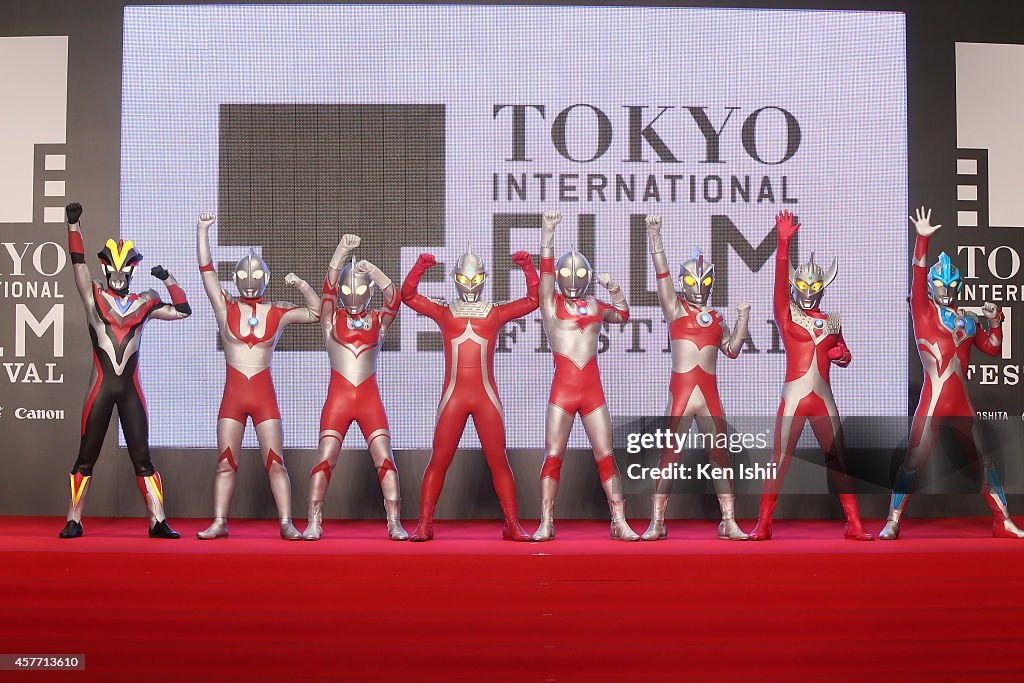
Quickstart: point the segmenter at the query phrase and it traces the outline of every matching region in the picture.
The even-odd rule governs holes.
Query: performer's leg
[[[197,533],[197,539],[208,540],[227,537],[229,532],[227,522],[238,470],[238,459],[245,428],[245,417],[242,422],[235,418],[221,417],[217,423],[217,444],[219,455],[213,486],[214,520],[208,528]]]
[[[134,467],[138,486],[146,504],[149,517],[149,537],[176,539],[181,536],[168,526],[164,511],[162,485],[159,474],[152,463],[148,443],[148,417],[143,396],[137,384],[133,383],[131,387],[126,389],[117,403],[118,413],[127,448]]]
[[[810,418],[811,426],[817,440],[826,455],[827,466],[839,496],[846,520],[846,525],[844,534],[847,539],[865,541],[873,540],[872,535],[864,531],[859,515],[857,501],[853,486],[846,472],[845,459],[846,461],[845,445],[840,418],[836,415],[819,415]]]
[[[417,542],[430,541],[433,537],[433,515],[436,504],[443,486],[447,470],[453,458],[468,419],[469,413],[458,398],[451,398],[438,416],[435,430],[432,454],[424,474],[421,490],[420,514],[418,524],[409,540]]]
[[[709,405],[709,413],[697,417],[698,427],[702,432],[712,438],[712,446],[708,451],[709,461],[716,467],[726,472],[731,472],[729,453],[723,441],[727,429],[725,421],[720,412],[712,412],[720,409],[717,396],[715,396],[713,405]],[[726,475],[712,480],[721,511],[721,521],[718,528],[718,539],[723,540],[747,540],[748,536],[735,521],[735,497],[732,478]]]
[[[545,426],[546,455],[541,472],[540,490],[541,506],[539,527],[533,536],[533,541],[546,541],[554,539],[555,535],[553,512],[560,476],[560,471],[563,461],[567,443],[573,424],[576,412],[570,412],[550,402],[547,407]]]
[[[955,417],[948,420],[956,439],[964,455],[976,470],[980,485],[980,490],[993,515],[993,536],[997,538],[1024,538],[1024,532],[1015,525],[1008,511],[1007,502],[999,474],[987,453],[982,452],[979,445],[983,443],[978,422],[972,417]]]
[[[922,413],[916,413],[912,419],[907,455],[897,471],[892,491],[889,511],[885,525],[878,535],[880,540],[895,540],[899,537],[901,517],[908,503],[916,475],[924,465],[932,451],[944,419]]]
[[[318,450],[318,461],[311,471],[309,484],[307,526],[302,537],[307,540],[319,540],[322,534],[322,510],[329,483],[338,458],[343,440],[351,423],[350,417],[338,422],[321,421],[321,429]]]
[[[755,541],[770,540],[772,533],[772,518],[780,490],[805,422],[805,416],[801,414],[790,415],[784,414],[784,403],[778,411],[776,422],[772,458],[771,462],[775,467],[775,478],[765,480],[761,500],[758,521],[754,529],[749,535],[749,540]]]
[[[491,475],[494,488],[499,500],[504,519],[502,539],[520,542],[531,541],[531,536],[527,534],[520,524],[514,476],[509,465],[506,448],[506,435],[502,413],[491,405],[486,405],[474,412],[473,419]]]
[[[295,528],[292,522],[291,503],[291,488],[290,479],[282,457],[283,449],[283,432],[280,418],[271,418],[254,425],[278,513],[281,539],[290,540],[299,540],[303,537]]]
[[[100,385],[98,378],[94,378],[93,386],[83,407],[81,441],[78,455],[70,474],[70,500],[65,527],[59,533],[59,538],[76,538],[83,535],[83,527],[81,523],[85,499],[90,485],[93,467],[98,459],[112,413],[114,404],[113,393]]]
[[[612,540],[633,541],[641,540],[639,535],[634,532],[628,524],[625,517],[625,502],[622,492],[621,478],[613,456],[612,427],[607,405],[603,404],[582,417],[583,425],[592,447],[599,474],[609,507],[611,518],[610,532]]]
[[[361,420],[359,423],[368,446],[368,450],[377,473],[383,497],[387,523],[387,533],[390,540],[397,541],[407,540],[409,536],[401,524],[401,495],[399,475],[394,459],[388,425],[382,404],[379,409],[379,415],[372,421]]]
[[[652,496],[652,507],[651,518],[648,529],[641,535],[641,539],[646,541],[661,540],[667,538],[667,527],[665,521],[666,512],[673,482],[671,478],[660,478],[654,481],[654,492]],[[673,399],[667,419],[667,428],[677,439],[688,433],[693,421],[693,416],[680,417],[684,402]],[[675,449],[673,444],[669,443],[665,445],[659,458],[658,468],[663,470],[676,464],[680,459],[680,452]]]

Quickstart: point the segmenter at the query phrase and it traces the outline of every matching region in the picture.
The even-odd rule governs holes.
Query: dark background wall
[[[909,206],[930,205],[948,228],[934,239],[933,257],[941,248],[955,255],[957,242],[993,247],[1006,244],[1021,253],[1021,228],[950,228],[958,211],[956,165],[957,152],[955,50],[956,42],[1024,43],[1024,7],[1010,0],[871,2],[733,2],[650,3],[659,5],[882,10],[906,12],[908,90]],[[123,3],[104,0],[5,1],[0,9],[0,36],[69,35],[67,144],[46,146],[44,152],[67,154],[67,196],[87,206],[87,254],[95,254],[105,237],[116,234],[118,224],[122,17]],[[13,383],[0,374],[0,431],[3,435],[3,475],[0,479],[0,514],[63,514],[67,503],[66,474],[77,452],[79,414],[91,363],[81,310],[69,268],[55,278],[65,294],[65,356],[53,359],[48,343],[35,346],[24,361],[55,362],[63,376],[61,385]],[[162,449],[154,455],[168,491],[168,510],[172,516],[205,516],[211,513],[210,485],[217,455],[211,451],[200,456]],[[87,514],[138,516],[143,511],[127,459],[117,448],[116,431],[111,428],[95,473]],[[363,454],[341,458],[327,506],[328,516],[362,517],[379,515],[379,493],[373,471]],[[498,516],[483,458],[468,452],[457,461],[458,477],[450,477],[438,511],[440,516]],[[567,460],[564,486],[559,501],[560,515],[586,517],[606,514],[589,456]],[[274,508],[255,454],[245,453],[233,509],[238,516],[271,516]],[[1019,384],[1002,381],[973,387],[978,410],[1002,410],[1019,423],[1024,404]],[[0,224],[0,242],[66,244],[64,225],[44,222],[38,210],[32,224]],[[982,514],[986,509],[979,497],[952,494],[922,497],[911,511],[916,514]],[[541,452],[513,453],[521,504],[527,513],[536,509]],[[407,514],[416,509],[420,479],[428,453],[411,451],[397,453]],[[827,495],[799,495],[784,500],[779,511],[784,516],[834,516],[839,512],[835,500]],[[293,479],[296,516],[303,517],[306,476],[316,457],[313,451],[294,451],[287,455]],[[688,495],[673,506],[679,516],[715,514],[712,496]],[[53,421],[17,421],[12,414],[16,407],[63,409],[65,418]],[[868,515],[882,516],[887,499],[882,487],[864,485],[863,504]],[[912,346],[907,409],[916,405],[922,375]],[[1015,459],[1003,463],[1008,487],[1014,489],[1024,471]],[[0,328],[12,326],[15,301],[0,299]],[[1007,366],[1019,367],[1021,343],[1015,343],[1011,359],[994,361],[1002,378]],[[750,517],[756,511],[756,494],[740,498],[739,514]],[[1021,339],[1024,310],[1012,302],[1014,338]],[[645,496],[637,495],[631,503],[632,513],[646,512]],[[949,470],[938,464],[928,478],[935,481]],[[873,296],[890,295],[885,291],[865,292],[865,306]],[[49,177],[38,167],[35,175],[40,186]],[[989,274],[981,273],[979,282],[1001,282]],[[894,282],[907,277],[908,269],[893,273]],[[1017,433],[1014,424],[1003,433]],[[0,276],[13,280],[7,269]]]

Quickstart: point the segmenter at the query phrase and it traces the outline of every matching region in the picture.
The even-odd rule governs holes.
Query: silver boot
[[[323,500],[315,501],[310,500],[307,521],[307,526],[302,535],[302,539],[316,541],[322,537],[322,516]]]
[[[720,494],[718,496],[722,517],[718,529],[718,538],[721,540],[748,540],[748,534],[744,533],[735,520],[735,512],[734,508],[735,498],[734,494]]]
[[[302,540],[303,537],[293,525],[291,518],[283,518],[279,519],[280,535],[282,539],[291,541]]]
[[[899,513],[894,510],[890,512],[883,529],[879,532],[878,537],[881,540],[894,540],[898,539],[900,531]]]
[[[206,529],[197,533],[197,538],[201,540],[211,540],[219,538],[227,538],[229,534],[227,521],[227,517],[215,517],[211,525]]]
[[[630,541],[640,541],[640,536],[634,532],[625,519],[625,500],[610,500],[608,503],[611,515],[610,532],[610,536],[612,540]]]
[[[541,517],[539,527],[533,536],[533,540],[540,542],[552,540],[555,538],[555,530],[553,514],[555,498],[548,498],[546,499],[541,499]]]
[[[667,538],[667,530],[665,522],[665,518],[669,494],[653,494],[651,498],[652,502],[652,514],[649,526],[645,533],[641,536],[642,540],[648,541],[661,540]]]
[[[400,513],[401,507],[401,499],[393,500],[384,499],[384,505],[387,521],[387,533],[390,540],[395,541],[403,541],[408,539],[409,535],[402,526]]]

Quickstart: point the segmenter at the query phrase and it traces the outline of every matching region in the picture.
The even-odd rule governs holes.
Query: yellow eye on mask
[[[696,284],[696,280],[691,276],[687,275],[683,278],[686,285],[693,286]]]
[[[807,283],[801,280],[797,280],[796,283],[797,288],[801,291],[805,291],[809,288],[808,287]]]

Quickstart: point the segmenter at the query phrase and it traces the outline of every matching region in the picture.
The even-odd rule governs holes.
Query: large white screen
[[[774,213],[787,207],[801,216],[800,258],[816,250],[819,264],[840,257],[839,277],[826,293],[822,309],[840,314],[853,363],[832,373],[838,405],[844,415],[906,415],[906,111],[904,16],[892,13],[653,8],[278,6],[127,7],[124,12],[121,233],[178,276],[196,311],[188,322],[148,326],[141,372],[151,414],[151,442],[160,446],[213,447],[224,372],[212,310],[204,297],[194,253],[195,214],[218,207],[221,105],[443,105],[443,233],[424,246],[378,221],[332,224],[304,202],[289,225],[268,226],[267,240],[287,239],[316,288],[341,232],[386,235],[402,246],[389,275],[399,283],[422,250],[451,265],[470,239],[493,271],[509,268],[508,253],[492,253],[494,215],[560,209],[566,217],[555,246],[559,253],[575,242],[578,215],[595,217],[594,266],[622,282],[627,298],[640,299],[629,283],[630,252],[649,262],[644,241],[629,239],[630,215],[662,214],[672,270],[698,245],[710,255],[712,215],[726,216],[755,248],[771,230]],[[741,299],[752,303],[751,338],[760,352],[720,361],[719,382],[727,415],[774,415],[783,378],[784,357],[770,350],[773,255],[755,271],[732,250],[717,269],[728,277],[728,301],[717,301],[731,325]],[[382,353],[379,376],[395,448],[429,448],[443,371],[441,353],[417,350],[417,333],[434,329],[431,321],[403,308],[399,350]],[[652,320],[652,329],[612,327],[600,364],[612,415],[660,414],[665,407],[670,367],[663,322],[657,305],[633,306],[635,320]],[[511,448],[543,448],[543,420],[552,371],[551,355],[536,352],[542,337],[535,312],[510,352],[497,355],[496,370]],[[288,447],[315,447],[329,372],[325,351],[278,351],[273,366]],[[661,161],[651,137],[631,136],[628,107],[640,107],[644,126],[670,106],[652,126],[676,161]],[[495,105],[543,105],[525,112],[524,161],[514,161],[512,110]],[[717,164],[690,108],[701,108],[720,135]],[[215,229],[213,249],[217,260],[232,261],[251,247],[266,254],[268,244],[218,246]],[[538,252],[539,232],[516,230],[509,248]],[[609,119],[611,140],[603,156],[584,163],[600,147],[599,110]],[[561,154],[551,136],[561,111],[584,103],[565,116],[566,144]],[[450,280],[424,283],[420,291],[441,298],[455,293]],[[750,199],[730,196],[731,177],[750,177]],[[526,199],[507,192],[508,174],[527,176]],[[782,109],[800,126],[799,146],[784,162],[791,133]],[[633,199],[615,193],[616,174],[637,183]],[[559,174],[578,174],[575,191],[558,197]],[[586,192],[589,177],[608,179],[604,199]],[[759,186],[767,175],[773,197],[758,200]],[[513,297],[523,293],[522,275],[511,273]],[[709,174],[723,179],[723,199],[714,202],[716,183]],[[353,429],[345,446],[361,447],[362,437]],[[359,131],[337,129],[338,146]],[[570,446],[585,446],[583,431],[576,429]],[[629,352],[636,330],[644,352]],[[268,263],[279,283],[287,272]],[[645,194],[649,175],[659,190]],[[462,446],[477,445],[469,429]],[[654,277],[648,265],[647,289],[654,290]],[[538,183],[548,173],[545,199]]]

